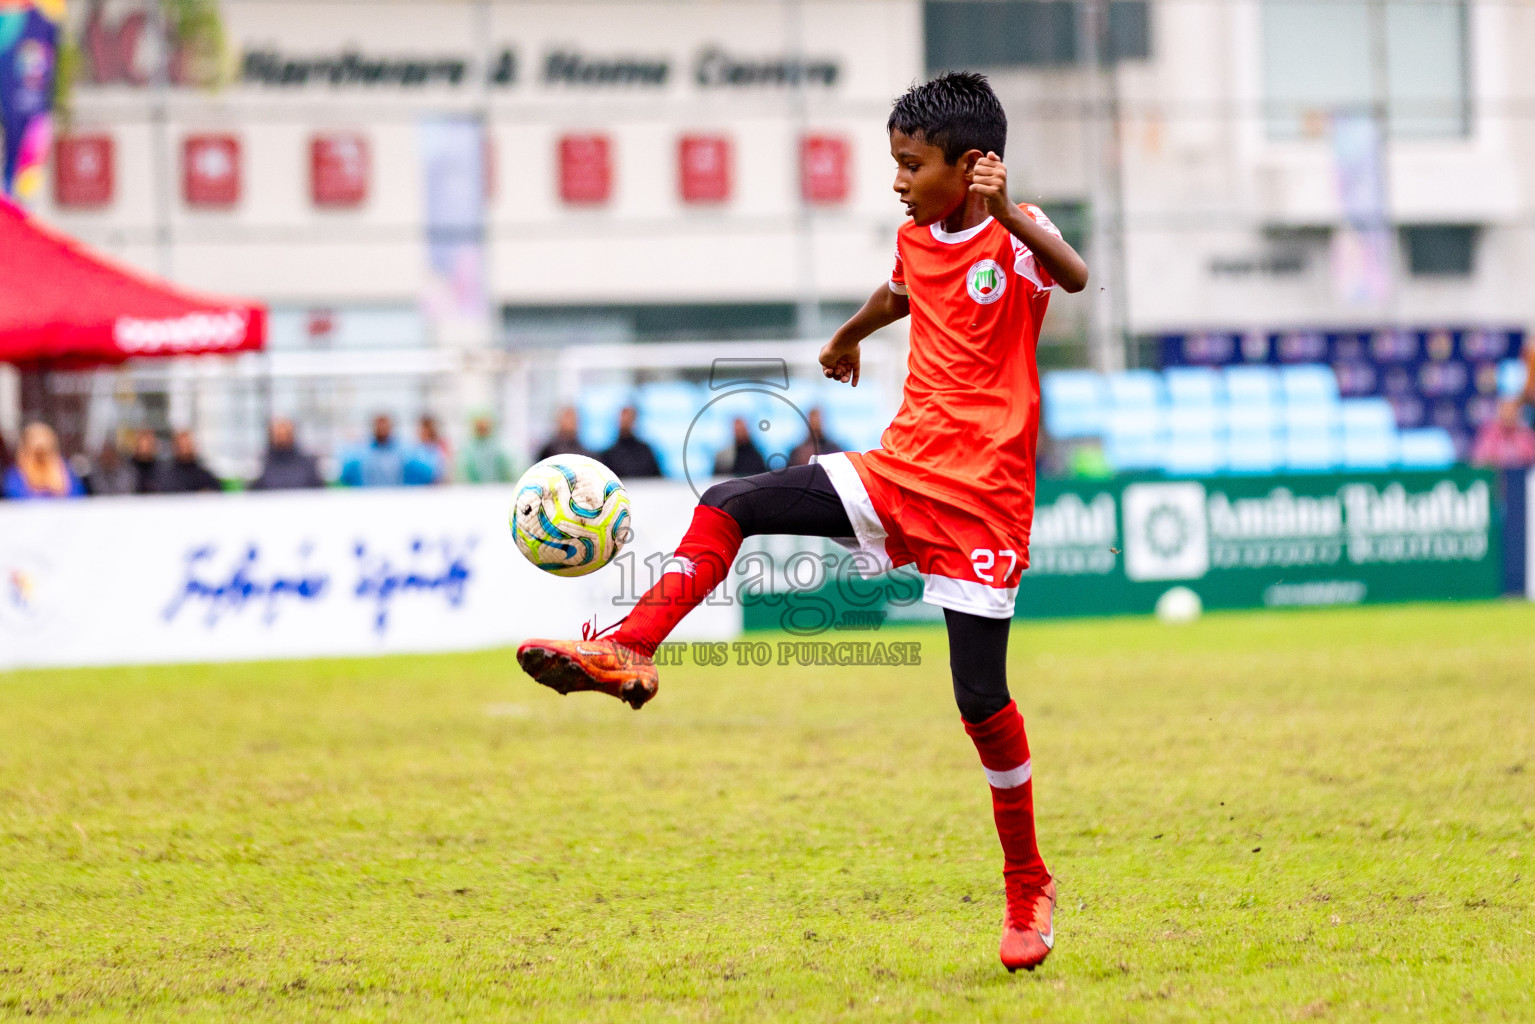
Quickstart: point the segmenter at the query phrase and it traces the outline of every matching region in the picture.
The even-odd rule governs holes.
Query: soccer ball
[[[583,576],[607,565],[632,537],[630,502],[623,484],[603,463],[589,457],[571,454],[553,456],[532,466],[518,482],[509,520],[513,536],[523,555],[538,568],[560,576]]]
[[[1188,624],[1198,620],[1201,616],[1203,609],[1199,595],[1188,587],[1176,586],[1162,594],[1156,603],[1155,610],[1156,617],[1165,624],[1174,625]]]

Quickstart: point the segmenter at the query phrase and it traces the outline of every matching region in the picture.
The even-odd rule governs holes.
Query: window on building
[[[1452,137],[1466,134],[1469,127],[1469,59],[1467,45],[1468,8],[1464,0],[1265,0],[1263,7],[1263,55],[1267,129],[1273,139],[1320,136],[1333,112],[1371,110],[1383,100],[1390,133],[1401,137]]]
[[[1468,276],[1473,272],[1477,229],[1472,225],[1414,225],[1402,227],[1401,232],[1411,274],[1418,276]]]
[[[1150,58],[1150,5],[1146,2],[1129,2],[1125,0],[1114,0],[1109,4],[1106,47],[1106,53],[1114,60],[1145,59]]]
[[[923,11],[928,71],[1071,65],[1079,60],[1081,4],[1078,0],[926,0]],[[1111,0],[1103,46],[1105,55],[1112,59],[1142,59],[1150,55],[1150,17],[1148,0]]]

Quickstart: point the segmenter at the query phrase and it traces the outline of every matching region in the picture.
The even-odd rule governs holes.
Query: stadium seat
[[[1170,436],[1164,447],[1162,469],[1170,475],[1212,475],[1223,471],[1227,468],[1228,458],[1223,437],[1213,431],[1175,433]]]
[[[1227,411],[1224,406],[1206,405],[1188,405],[1174,404],[1167,409],[1167,424],[1169,433],[1175,437],[1187,435],[1220,434],[1227,429]]]
[[[1247,435],[1273,433],[1281,424],[1281,409],[1266,402],[1233,402],[1229,407],[1226,414],[1229,427],[1232,432]]]
[[[1518,359],[1507,359],[1500,363],[1498,369],[1498,387],[1500,396],[1506,398],[1518,396],[1524,389],[1528,372],[1525,363]]]
[[[1283,452],[1283,465],[1285,469],[1295,471],[1325,471],[1337,468],[1342,460],[1340,436],[1332,430],[1292,430],[1285,434]]]
[[[1345,434],[1373,434],[1384,433],[1395,434],[1397,424],[1393,408],[1387,400],[1380,398],[1357,398],[1344,400],[1340,403],[1339,414],[1340,422]]]
[[[1225,380],[1228,399],[1231,406],[1260,404],[1273,405],[1280,397],[1277,373],[1269,366],[1235,366],[1225,370]]]
[[[1199,367],[1174,367],[1164,372],[1165,384],[1169,402],[1174,406],[1208,406],[1225,402],[1224,383],[1220,375],[1211,369]]]
[[[1455,463],[1457,454],[1454,440],[1444,428],[1432,427],[1400,431],[1399,437],[1399,464],[1405,468],[1428,469],[1446,469]]]
[[[1150,370],[1129,370],[1107,375],[1108,394],[1112,407],[1119,409],[1155,407],[1164,403],[1164,387],[1161,374]]]
[[[1053,371],[1045,374],[1042,381],[1042,401],[1046,432],[1055,438],[1064,439],[1095,436],[1103,432],[1107,387],[1104,376],[1093,371]]]
[[[1320,403],[1302,404],[1289,403],[1281,408],[1281,424],[1287,431],[1307,434],[1336,432],[1340,425],[1340,406],[1337,402]]]
[[[586,386],[581,390],[577,403],[579,415],[579,435],[582,445],[594,452],[601,451],[611,446],[616,439],[618,426],[617,422],[619,411],[635,399],[634,389],[626,384]]]
[[[701,386],[683,381],[657,381],[643,385],[638,389],[637,406],[640,417],[648,420],[654,417],[672,421],[678,418],[691,419],[704,407],[710,397]]]
[[[1280,372],[1281,389],[1286,403],[1293,406],[1302,405],[1332,405],[1339,401],[1339,393],[1336,376],[1330,367],[1320,364],[1303,364],[1284,367]]]
[[[1388,469],[1397,461],[1399,454],[1399,440],[1395,431],[1390,433],[1376,432],[1343,433],[1342,438],[1342,461],[1344,468],[1355,470]]]
[[[1166,425],[1165,411],[1155,407],[1117,408],[1110,412],[1104,438],[1105,456],[1112,467],[1119,471],[1158,469],[1165,463]]]
[[[880,437],[894,415],[895,409],[881,388],[868,381],[862,381],[858,388],[836,387],[825,394],[829,400],[821,403],[824,425],[828,435],[853,450],[865,451],[878,446]]]
[[[1227,444],[1227,465],[1233,473],[1272,473],[1282,466],[1282,453],[1278,437],[1272,430],[1260,430],[1238,431],[1234,427]]]

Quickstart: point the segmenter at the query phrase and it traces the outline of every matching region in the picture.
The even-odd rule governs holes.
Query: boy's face
[[[897,171],[893,186],[913,221],[920,226],[926,226],[942,220],[963,204],[968,196],[970,172],[982,154],[977,150],[968,151],[952,164],[947,161],[941,148],[926,141],[921,136],[911,136],[897,130],[890,133],[891,153],[897,164]]]

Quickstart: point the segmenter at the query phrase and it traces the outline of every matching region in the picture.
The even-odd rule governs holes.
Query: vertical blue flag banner
[[[1332,129],[1338,188],[1344,225],[1333,235],[1334,284],[1339,298],[1350,306],[1379,307],[1389,301],[1391,290],[1391,239],[1388,223],[1383,142],[1380,124],[1368,114],[1335,114]]]
[[[483,130],[478,122],[468,118],[433,118],[424,119],[419,125],[418,138],[425,188],[426,252],[429,271],[424,305],[431,320],[457,319],[482,320],[486,313],[484,167]]]
[[[64,12],[64,0],[24,0],[13,2],[0,1],[0,134],[3,138],[3,192],[25,200],[36,194],[41,185],[44,167],[52,142],[52,107],[59,35]]]

